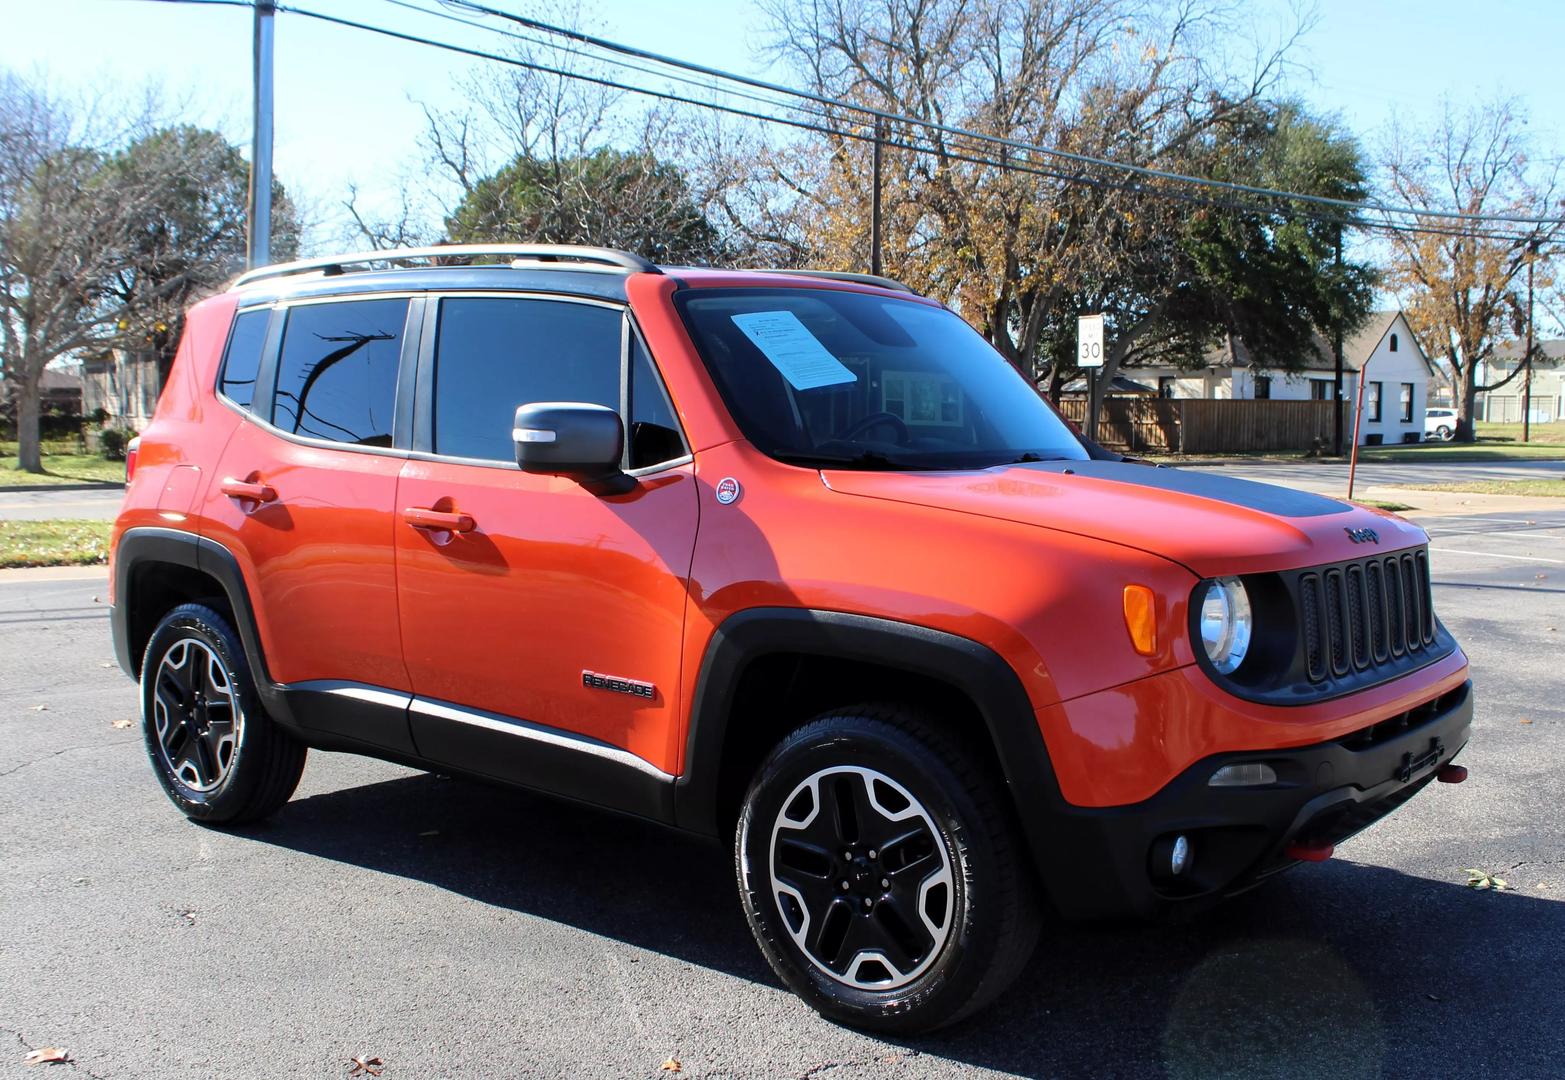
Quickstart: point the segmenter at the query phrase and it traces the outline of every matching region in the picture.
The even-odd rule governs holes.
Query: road
[[[120,487],[91,489],[15,491],[0,486],[0,520],[90,519],[95,520],[111,520],[117,515],[125,490]]]
[[[110,661],[102,578],[0,573],[0,1040],[0,1077],[39,1077],[20,1063],[29,1047],[66,1046],[84,1075],[109,1080],[179,1076],[280,1078],[345,1076],[353,1054],[382,1057],[387,1080],[445,1077],[661,1077],[671,1056],[689,1077],[1085,1076],[1385,1076],[1558,1077],[1565,1048],[1565,690],[1565,509],[1550,514],[1431,520],[1437,606],[1471,655],[1480,711],[1464,786],[1435,786],[1321,865],[1305,866],[1189,925],[1053,928],[1017,988],[994,1009],[947,1033],[912,1041],[879,1041],[822,1021],[777,984],[757,954],[739,911],[727,852],[653,827],[530,796],[335,754],[314,753],[297,797],[271,823],[235,832],[199,827],[176,815],[155,784],[135,729],[136,691]],[[1506,894],[1467,889],[1465,867],[1495,871],[1517,887]]]
[[[1539,461],[1418,463],[1414,462],[1388,463],[1360,462],[1355,479],[1356,493],[1375,486],[1407,487],[1475,481],[1565,479],[1565,460],[1543,460]],[[1225,464],[1220,468],[1225,474],[1342,497],[1346,494],[1349,469],[1347,464],[1312,462],[1257,461],[1243,464]]]

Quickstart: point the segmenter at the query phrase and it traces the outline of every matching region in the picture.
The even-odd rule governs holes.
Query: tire
[[[1454,434],[1453,429],[1445,425],[1438,425],[1434,433],[1436,438],[1440,441],[1450,441]]]
[[[911,1034],[953,1023],[981,1008],[1008,987],[1026,964],[1037,941],[1040,919],[1035,883],[1022,851],[1003,781],[926,718],[901,705],[873,705],[827,713],[793,732],[763,761],[744,799],[736,832],[736,866],[741,900],[755,938],[775,973],[797,994],[828,1018],[881,1033]]]
[[[260,704],[245,654],[233,629],[221,614],[204,605],[186,604],[172,610],[158,625],[147,644],[141,670],[142,731],[152,767],[170,800],[191,819],[212,824],[235,824],[265,818],[287,802],[300,780],[307,749],[269,719]]]

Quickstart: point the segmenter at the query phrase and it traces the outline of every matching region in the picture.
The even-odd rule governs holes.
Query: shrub
[[[103,457],[112,461],[125,460],[128,443],[138,434],[133,428],[111,428],[101,430],[98,436],[98,444]]]

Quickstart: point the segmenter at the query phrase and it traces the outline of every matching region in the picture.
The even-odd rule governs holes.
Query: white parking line
[[[1431,547],[1430,550],[1434,552],[1459,554],[1482,557],[1489,557],[1527,562],[1538,562],[1565,565],[1565,560],[1547,558],[1536,556],[1519,556],[1488,552],[1480,552],[1458,549],[1452,549],[1440,547]]]

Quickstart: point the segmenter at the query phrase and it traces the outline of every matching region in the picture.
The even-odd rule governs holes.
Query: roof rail
[[[865,284],[901,292],[918,295],[916,291],[905,284],[890,278],[874,274],[808,269],[757,268],[746,272],[753,272],[808,277]]]
[[[320,271],[326,275],[343,274],[348,267],[421,260],[460,258],[495,257],[544,262],[577,262],[635,272],[661,273],[657,265],[638,255],[602,247],[542,244],[468,244],[410,248],[394,248],[360,253],[335,255],[261,267],[243,273],[234,281],[236,287],[267,279]]]

